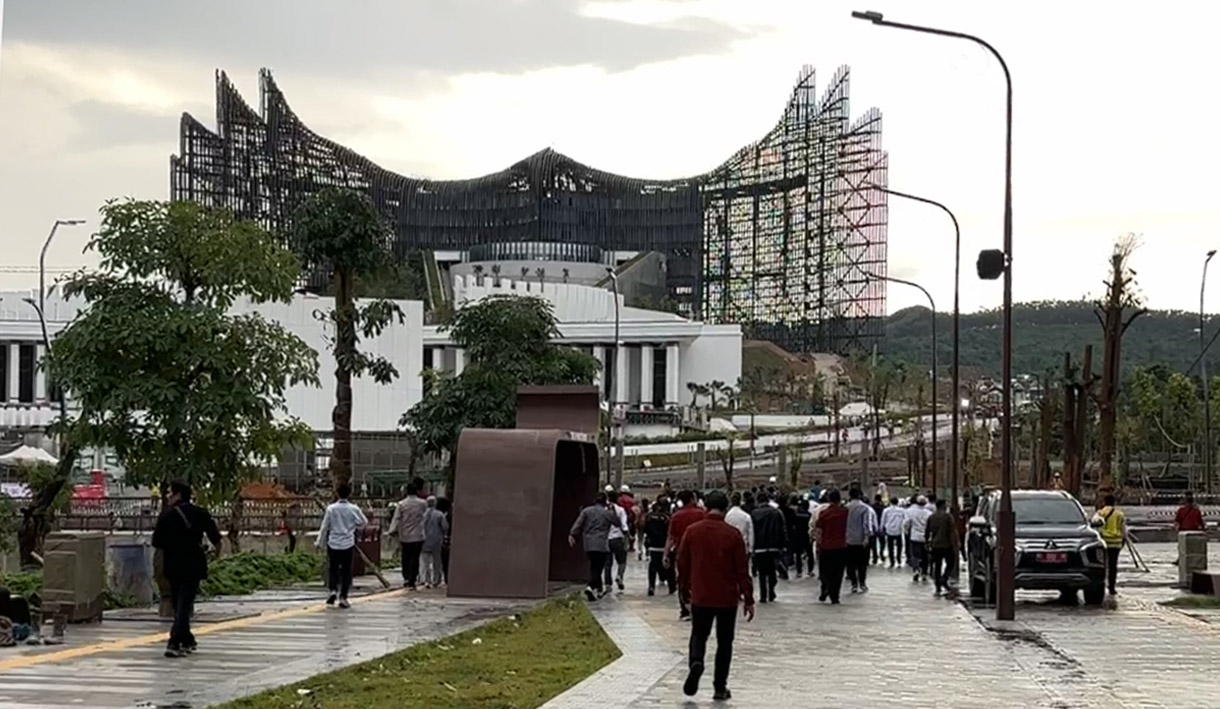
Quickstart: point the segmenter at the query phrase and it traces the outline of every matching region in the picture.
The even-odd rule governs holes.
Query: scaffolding
[[[223,71],[216,74],[216,131],[212,131],[187,113],[181,117],[179,154],[170,158],[171,198],[224,208],[275,233],[288,233],[300,202],[327,186],[365,191],[393,226],[398,256],[421,250],[465,250],[485,244],[539,242],[591,245],[609,251],[660,252],[667,258],[666,292],[682,314],[713,323],[740,323],[748,337],[770,340],[791,351],[848,353],[868,349],[883,336],[885,281],[867,279],[866,273],[886,274],[886,196],[871,185],[885,186],[886,160],[880,146],[881,114],[873,108],[852,124],[848,112],[848,68],[842,67],[821,100],[815,100],[813,70],[805,68],[777,128],[708,174],[675,180],[638,180],[597,170],[550,149],[540,151],[502,171],[474,179],[439,181],[399,175],[309,130],[292,111],[268,70],[260,71],[260,108],[249,107]]]

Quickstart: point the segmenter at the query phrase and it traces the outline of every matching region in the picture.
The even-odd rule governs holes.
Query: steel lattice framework
[[[292,111],[268,70],[260,71],[260,110],[250,108],[223,72],[217,72],[215,132],[188,114],[181,118],[179,155],[171,157],[171,197],[226,208],[279,234],[291,228],[294,210],[306,197],[329,185],[364,190],[394,225],[399,253],[421,250],[465,250],[480,244],[507,242],[555,242],[592,245],[615,251],[659,251],[667,257],[669,295],[685,313],[713,323],[741,323],[749,337],[768,339],[794,352],[846,352],[867,348],[884,336],[885,281],[869,281],[865,273],[886,274],[886,195],[872,186],[886,186],[886,156],[881,147],[881,117],[874,108],[852,123],[848,111],[849,70],[843,66],[819,101],[811,68],[803,70],[779,125],[764,137],[705,175],[675,180],[643,180],[600,171],[547,148],[502,171],[474,179],[440,181],[404,176],[381,168],[368,159],[309,130]]]

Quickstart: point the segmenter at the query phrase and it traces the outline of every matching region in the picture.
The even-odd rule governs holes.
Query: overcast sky
[[[814,65],[823,85],[841,63],[852,66],[852,113],[881,108],[892,188],[932,196],[955,209],[963,228],[963,308],[970,310],[1000,304],[1000,284],[976,280],[973,261],[979,248],[1000,247],[1002,220],[1004,92],[1002,74],[992,57],[971,43],[872,26],[850,18],[850,9],[876,9],[893,20],[936,25],[981,35],[1005,54],[1015,83],[1015,296],[1019,301],[1098,295],[1112,241],[1125,231],[1144,234],[1134,261],[1149,306],[1197,309],[1200,270],[1207,249],[1220,246],[1220,143],[1216,126],[1219,2],[1112,3],[1095,1],[1009,3],[896,0],[607,0],[209,0],[0,0],[0,287],[32,287],[36,277],[3,273],[4,267],[34,266],[49,225],[57,218],[89,218],[89,226],[61,231],[47,257],[50,268],[70,268],[90,262],[81,252],[102,201],[111,196],[168,197],[168,157],[177,150],[177,118],[184,110],[214,125],[214,69],[225,69],[252,104],[257,105],[257,70],[269,66],[294,109],[310,127],[401,173],[441,178],[464,177],[495,171],[547,145],[601,169],[642,177],[675,177],[706,171],[775,125],[802,64]],[[890,273],[925,283],[943,310],[952,304],[951,226],[938,211],[920,205],[890,201]],[[890,311],[921,302],[919,293],[892,286]],[[1208,298],[1208,310],[1220,310],[1219,283]]]

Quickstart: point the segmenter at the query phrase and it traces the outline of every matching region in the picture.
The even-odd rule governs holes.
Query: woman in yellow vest
[[[1107,556],[1107,582],[1110,595],[1116,595],[1117,566],[1120,554],[1125,542],[1127,532],[1125,514],[1117,507],[1115,495],[1107,494],[1104,498],[1104,505],[1098,512],[1094,519],[1100,522],[1100,534],[1106,546]]]

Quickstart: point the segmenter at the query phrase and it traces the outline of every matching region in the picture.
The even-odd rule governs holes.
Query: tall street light
[[[935,393],[935,385],[938,379],[936,320],[936,306],[933,298],[929,291],[918,283],[891,276],[882,276],[871,273],[865,273],[865,276],[871,280],[881,280],[913,287],[922,292],[929,302],[931,319],[931,362],[933,387]],[[932,489],[934,493],[938,491],[938,430],[937,403],[934,393],[932,401],[932,433],[931,437],[932,459]]]
[[[940,202],[927,198],[894,190],[874,184],[870,184],[865,186],[890,195],[934,206],[938,208],[948,215],[953,224],[955,232],[955,254],[954,277],[952,352],[952,388],[953,394],[951,432],[951,444],[953,452],[950,463],[951,491],[951,510],[956,518],[959,511],[959,461],[961,400],[959,370],[960,365],[959,350],[960,328],[960,281],[961,239],[960,226],[953,212]],[[933,402],[936,401],[936,383],[934,380],[933,393]],[[935,329],[935,308],[933,308],[933,326]]]
[[[39,262],[39,287],[38,308],[40,315],[45,311],[45,259],[48,249],[60,226],[72,226],[84,224],[84,220],[78,219],[72,219],[68,220],[56,220],[53,225],[48,236],[44,242],[40,253]]]
[[[1015,613],[1014,580],[1014,550],[1015,518],[1013,513],[1011,492],[1013,484],[1012,437],[1012,232],[1012,134],[1013,96],[1011,75],[1003,57],[991,44],[974,35],[931,27],[886,21],[881,13],[853,11],[851,17],[868,21],[876,25],[971,41],[989,51],[999,63],[1006,81],[1006,139],[1003,242],[1001,251],[990,250],[980,253],[977,267],[980,278],[992,280],[1003,276],[1002,371],[1002,456],[1001,499],[997,522],[997,620],[1013,620]]]
[[[614,312],[614,323],[613,366],[606,367],[607,395],[607,412],[608,426],[606,439],[607,451],[606,455],[607,465],[606,479],[609,484],[611,477],[611,469],[620,470],[621,461],[614,461],[611,456],[614,443],[614,432],[616,424],[616,415],[617,383],[615,377],[616,371],[619,365],[620,347],[620,313],[618,279],[614,268],[608,267],[607,272],[610,282],[613,296]],[[615,487],[620,487],[622,483],[621,474],[616,476]]]
[[[45,354],[50,352],[51,344],[44,312],[42,306],[32,298],[27,297],[22,299],[33,308],[38,316],[40,322]],[[61,390],[59,397],[59,410],[61,423],[67,421],[67,410],[66,397]]]
[[[1212,454],[1210,397],[1208,377],[1205,354],[1204,324],[1205,312],[1204,298],[1208,265],[1217,252],[1213,249],[1208,252],[1204,261],[1200,289],[1199,318],[1200,373],[1202,381],[1202,390],[1204,406],[1204,442],[1203,446],[1205,491],[1209,496],[1212,492],[1211,458]]]

